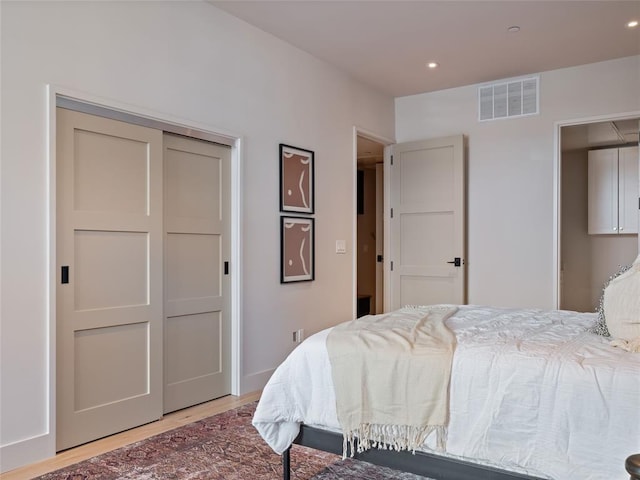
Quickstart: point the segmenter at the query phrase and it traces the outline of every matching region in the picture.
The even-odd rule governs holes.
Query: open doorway
[[[640,118],[624,118],[570,125],[560,126],[559,205],[559,284],[558,301],[560,309],[579,311],[595,311],[598,307],[604,283],[622,267],[631,264],[638,254],[639,249],[638,234],[639,204],[638,195],[640,154],[638,150]]]
[[[383,200],[383,172],[384,144],[357,134],[357,199],[356,228],[357,317],[369,314],[383,313]]]

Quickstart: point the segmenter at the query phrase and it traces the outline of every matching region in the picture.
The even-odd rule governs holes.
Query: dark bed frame
[[[361,453],[355,453],[353,458],[394,469],[440,480],[542,480],[537,477],[533,477],[525,475],[424,452],[415,452],[415,454],[405,451],[396,452],[387,450],[372,449]],[[301,425],[301,430],[294,443],[300,445],[336,454],[342,455],[343,439],[341,434],[303,425]],[[640,454],[627,457],[625,467],[631,476],[630,480],[640,480]],[[290,465],[290,447],[282,454],[283,472],[283,480],[291,480]]]
[[[353,458],[394,469],[440,480],[542,480],[538,478],[497,469],[424,452],[395,451],[375,449],[371,449],[361,453],[355,453]],[[342,455],[343,439],[341,434],[301,425],[301,431],[293,443],[336,454]],[[290,480],[290,448],[282,455],[283,467],[283,480]]]

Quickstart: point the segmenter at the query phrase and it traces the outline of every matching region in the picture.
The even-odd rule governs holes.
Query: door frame
[[[561,291],[561,284],[560,280],[561,272],[561,232],[562,228],[561,207],[562,209],[561,200],[562,196],[561,187],[562,180],[561,176],[562,164],[561,131],[563,126],[564,127],[619,120],[624,120],[640,118],[640,111],[633,111],[621,113],[586,117],[574,119],[558,121],[554,122],[554,159],[553,182],[553,238],[552,267],[553,274],[552,285],[552,308],[556,309],[560,309]]]
[[[352,204],[353,217],[352,234],[352,318],[356,319],[357,313],[357,200],[357,175],[358,165],[357,150],[358,136],[363,137],[384,145],[383,178],[383,249],[383,305],[388,305],[388,279],[389,275],[387,259],[388,255],[389,230],[388,225],[389,221],[388,208],[389,187],[388,179],[390,152],[389,147],[397,142],[395,140],[375,133],[357,126],[353,126],[353,149]]]
[[[56,204],[56,137],[57,133],[56,110],[58,99],[67,100],[86,107],[90,114],[92,109],[96,111],[107,111],[117,120],[135,119],[153,125],[162,130],[225,144],[231,146],[231,253],[230,257],[231,279],[230,317],[231,321],[231,395],[240,395],[244,392],[240,372],[242,372],[242,295],[241,291],[242,259],[242,203],[241,199],[243,144],[243,137],[237,133],[205,124],[190,121],[154,111],[81,92],[57,85],[49,84],[47,88],[47,156],[48,192],[47,239],[48,247],[47,267],[48,299],[47,307],[48,327],[47,335],[48,339],[48,431],[52,439],[52,450],[55,451],[56,426],[56,336],[57,327],[56,306],[57,272],[56,263]]]

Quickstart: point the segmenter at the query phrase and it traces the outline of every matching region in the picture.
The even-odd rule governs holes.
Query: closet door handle
[[[456,267],[460,267],[462,263],[461,258],[459,257],[455,257],[453,261],[449,261],[446,263],[451,264],[452,264]]]

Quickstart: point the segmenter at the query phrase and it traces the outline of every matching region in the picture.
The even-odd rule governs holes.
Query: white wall
[[[468,137],[468,303],[526,307],[554,308],[553,283],[555,268],[553,264],[554,194],[554,145],[555,123],[571,120],[640,110],[640,55],[611,61],[540,73],[540,115],[481,123],[477,119],[477,86],[470,86],[396,99],[396,140],[402,142],[462,133]]]
[[[274,368],[292,348],[291,331],[303,327],[308,334],[352,317],[354,193],[353,150],[353,125],[387,138],[394,138],[394,101],[357,83],[330,66],[202,2],[1,2],[0,7],[1,29],[1,123],[2,127],[1,218],[2,243],[0,377],[0,469],[4,471],[54,454],[54,419],[49,417],[54,376],[49,374],[50,316],[48,309],[49,195],[48,191],[46,85],[51,84],[150,112],[242,136],[242,278],[241,293],[243,350],[241,380],[243,391],[261,388]],[[316,282],[279,285],[278,145],[280,141],[316,151]],[[334,255],[335,239],[347,239],[348,255]]]

